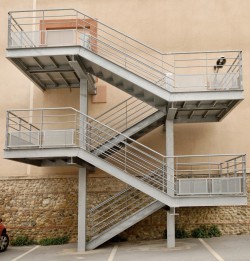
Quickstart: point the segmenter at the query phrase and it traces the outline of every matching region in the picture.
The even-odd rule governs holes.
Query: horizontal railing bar
[[[108,206],[115,204],[115,203],[120,201],[120,199],[126,198],[131,193],[135,193],[132,191],[136,191],[136,189],[134,187],[130,186],[129,187],[112,196],[106,200],[96,206],[88,211],[90,213],[91,213],[95,211],[99,211],[98,213],[104,209],[106,209],[106,207],[103,207],[107,204],[109,204]],[[100,208],[101,208],[101,210],[97,210]]]
[[[206,53],[204,54],[219,53],[242,53],[242,51],[240,50],[218,50],[216,51],[198,51],[182,52],[172,52],[164,53],[162,54],[166,56],[169,55],[175,55],[190,54],[201,54]]]
[[[225,177],[221,178],[198,178],[199,181],[200,180],[214,180],[215,179],[220,180],[224,179],[223,180],[229,179],[227,180],[236,179],[243,179],[243,177]],[[188,181],[192,180],[192,178],[182,178],[177,180],[183,180]],[[194,181],[197,180],[196,178],[193,179]]]
[[[129,114],[130,115],[125,115],[127,114],[131,111],[135,109],[137,107],[141,105],[142,105],[143,101],[141,104],[137,104],[135,107],[127,109],[124,113],[123,109],[124,110],[127,108],[122,108],[116,112],[118,113],[122,111],[123,114],[121,114],[117,116],[116,113],[114,113],[107,118],[105,120],[109,119],[109,121],[104,122],[104,120],[103,119],[102,122],[109,126],[113,126],[113,127],[122,122],[125,120],[127,125],[130,121],[132,121],[137,117],[135,117],[137,113],[141,113],[141,109],[142,110],[149,106],[148,105],[144,105],[144,107],[134,112],[133,115]],[[151,110],[153,108],[149,108],[146,112],[144,109],[144,114]],[[114,119],[118,119],[119,116],[119,118],[124,117],[118,121],[114,122]],[[116,116],[116,118],[114,118],[108,119],[113,116]],[[119,126],[122,126],[127,127],[123,124]],[[113,123],[113,125],[108,125],[111,123]],[[131,119],[129,118],[134,117]],[[141,119],[142,120],[145,118]]]
[[[236,156],[235,158],[224,161],[227,162],[240,158],[242,158],[242,156],[246,156],[246,154],[241,154],[237,155],[233,155]]]
[[[120,192],[114,195],[108,199],[104,201],[95,207],[88,211],[91,212],[95,211],[99,208],[108,203],[114,199],[121,196],[121,195],[125,195],[122,197],[128,197],[126,196],[130,194],[126,194],[129,192],[130,193],[134,193],[134,191],[138,191],[142,193],[144,193],[140,191],[131,186],[127,187],[129,188],[126,188]],[[147,178],[147,177],[143,177],[142,180],[148,179]]]
[[[126,153],[135,157],[139,159],[143,159],[140,157],[136,154],[128,150],[127,149]],[[158,166],[152,163],[153,162],[148,162],[146,160],[143,160],[149,164],[151,166],[156,167]],[[162,161],[158,160],[154,160],[156,159],[153,160],[161,164],[162,164]],[[135,148],[125,142],[123,143],[126,144],[128,146],[132,147],[134,150]],[[139,164],[142,168],[146,168],[145,167],[144,165],[140,165],[140,164],[136,162],[136,164]],[[117,146],[116,143],[114,143],[111,145]],[[110,151],[109,147],[108,147],[104,145],[101,146],[107,147]],[[114,151],[119,154],[121,153],[119,152],[118,152]],[[127,157],[127,161],[129,160]],[[133,157],[132,162],[134,159]],[[94,141],[96,141],[95,138]],[[104,143],[99,143],[102,144]],[[96,135],[95,133],[94,135]],[[151,159],[153,159],[152,157]],[[91,138],[92,140],[92,137]]]
[[[174,67],[174,66],[164,61],[159,59],[160,57],[153,56],[151,53],[148,53],[141,49],[125,41],[125,39],[118,38],[118,37],[108,32],[107,32],[101,28],[98,28],[98,31],[101,31],[110,36],[111,36],[120,41],[124,44],[124,42],[127,46],[131,46],[137,50],[143,51],[141,52],[157,60],[161,61],[161,64],[164,64],[168,66]],[[109,41],[111,40],[104,37],[100,34],[99,35],[99,36],[107,40],[110,42],[114,43],[115,42]],[[121,46],[115,43],[116,45],[120,46],[123,50],[129,50],[122,46]],[[93,26],[91,22],[85,21],[84,22],[86,23]],[[158,65],[156,65],[162,68],[163,70],[162,66]],[[92,30],[88,30],[88,31],[93,32]],[[97,28],[97,26],[95,26],[93,27]],[[162,55],[160,54],[159,54],[160,56]],[[145,59],[144,56],[143,59]]]
[[[182,62],[191,61],[205,61],[203,62],[210,61],[216,61],[218,60],[218,56],[217,58],[209,58],[203,57],[205,58],[195,58],[179,59],[175,59],[175,62],[180,62],[184,61]],[[235,56],[237,57],[225,57],[227,61],[230,60],[234,60],[234,61],[238,59],[239,59],[239,55]],[[223,67],[227,66],[227,67],[231,65],[227,65],[227,63],[223,65]]]
[[[39,130],[37,127],[27,121],[20,117],[16,115],[11,111],[12,112],[8,111],[8,114],[10,114],[14,116],[14,117],[19,119],[20,120],[21,120],[27,124],[33,127],[34,128]],[[9,118],[9,119],[13,117],[12,116],[10,117]]]
[[[137,62],[139,64],[143,65],[145,67],[149,68],[154,71],[162,75],[165,74],[151,66],[149,66],[149,65],[145,63],[140,60],[137,59],[129,54],[125,53],[125,52],[120,50],[115,47],[111,46],[107,43],[102,41],[103,40],[99,40],[99,39],[92,36],[90,37],[94,39],[99,43],[101,42],[104,46],[106,46],[111,49],[121,54],[123,54],[128,60],[128,58],[132,60]],[[98,44],[95,45],[98,46]],[[144,60],[146,60],[145,58]]]
[[[240,154],[206,154],[196,155],[198,154],[190,155],[181,155],[169,156],[165,156],[165,158],[185,158],[200,157],[211,157],[226,156],[233,156],[240,157],[245,155],[247,154],[243,154],[244,153]]]
[[[95,119],[101,118],[104,114],[105,115],[111,111],[116,109],[118,107],[125,103],[126,103],[130,100],[134,98],[135,97],[130,96],[132,97],[130,97],[117,105],[113,107],[101,114],[96,116]]]
[[[100,222],[94,225],[93,228],[94,228],[105,222],[105,221],[110,219],[111,218],[115,216],[117,219],[127,214],[126,213],[126,212],[121,214],[120,216],[117,216],[117,213],[121,212],[119,211],[118,211],[116,212],[115,212],[111,215],[104,219]],[[132,210],[138,207],[139,206],[132,205],[135,203],[139,201],[140,200],[135,200],[135,201],[127,205],[130,206],[135,206],[132,209]],[[99,229],[102,229],[110,224],[111,223],[105,223],[104,226],[103,226]],[[110,212],[112,212],[111,210]],[[94,221],[96,221],[95,219]]]
[[[105,216],[106,215],[110,213],[111,213],[113,214],[109,216],[105,219],[103,219],[101,220],[103,221],[98,224],[96,224],[96,226],[108,219],[114,215],[115,211],[115,209],[120,208],[120,206],[125,204],[128,203],[123,201],[121,202],[116,206],[109,210],[105,212]],[[98,215],[98,217],[95,219],[92,220],[95,221],[99,219],[103,218],[103,216],[99,216],[101,214],[99,214],[100,212],[96,213],[92,216]],[[136,198],[139,193],[132,195],[130,195],[130,201]],[[136,202],[138,200],[134,200],[132,204]],[[132,205],[131,204],[131,203],[127,205],[128,206]],[[142,197],[145,196],[145,194],[144,196],[142,192]],[[110,205],[106,206],[109,207],[110,207]]]
[[[154,75],[156,74],[150,73],[151,72],[145,70],[140,67],[139,67],[132,63],[119,56],[118,56],[119,58],[117,59],[119,59],[125,62],[126,61],[127,66],[128,64],[132,64],[134,66],[132,67],[139,68],[140,72],[142,71],[146,73],[151,75],[152,77],[152,75],[156,78],[158,78],[158,76]],[[97,48],[98,46],[98,52],[100,55],[100,50],[101,46],[96,44],[95,45]],[[164,74],[160,72],[161,71],[155,70],[154,71],[159,73],[160,74]],[[108,51],[110,57],[110,55],[114,56],[114,54],[110,54]],[[124,67],[128,69],[128,66]],[[144,67],[150,67],[148,66],[144,65],[146,66]],[[143,64],[142,61],[141,64]],[[123,63],[122,66],[124,66]],[[148,75],[147,78],[149,78]],[[117,52],[119,53],[118,50]],[[125,60],[123,60],[121,59],[123,59]]]
[[[186,164],[186,166],[193,165],[197,166],[198,165],[219,165],[222,163],[212,162],[195,162],[193,163],[177,163],[174,165],[180,165],[181,167],[181,165],[185,166]]]
[[[220,170],[218,168],[214,169],[208,168],[210,169],[197,169],[183,170],[175,170],[178,172],[198,172],[207,171],[209,175],[209,170],[210,172],[213,171],[219,172],[218,171]]]
[[[131,169],[138,173],[140,173],[142,176],[149,177],[150,180],[150,176],[143,174],[145,172],[141,172],[137,169],[131,166],[129,166],[129,169]],[[118,162],[122,164],[123,166],[124,162],[119,160],[116,158],[115,158],[109,154],[106,154],[109,156],[109,160],[111,158],[111,159],[113,158],[115,162]],[[151,178],[152,181],[154,181],[154,183],[160,183],[162,186],[162,183]],[[125,170],[120,167],[117,167],[120,169],[124,171]],[[168,180],[167,178],[162,179],[164,180],[165,179],[167,182]],[[109,163],[113,165],[110,161],[108,161]],[[168,189],[170,189],[174,191],[174,189],[170,188]],[[172,182],[173,184],[175,183],[173,182]],[[136,177],[135,174],[134,176]],[[160,177],[162,178],[161,175]],[[104,152],[103,154],[105,154]],[[171,182],[170,180],[169,182]]]

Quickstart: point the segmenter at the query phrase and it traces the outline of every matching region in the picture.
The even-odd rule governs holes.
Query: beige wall
[[[1,4],[0,15],[1,28],[0,49],[0,68],[1,94],[0,99],[1,103],[0,120],[0,148],[4,148],[5,128],[5,111],[10,108],[28,108],[31,104],[35,107],[51,107],[70,106],[78,108],[79,104],[79,90],[71,90],[67,89],[58,91],[53,90],[44,92],[35,87],[5,58],[5,49],[7,45],[7,11],[12,10],[22,10],[31,9],[34,4],[37,9],[62,8],[75,8],[123,32],[128,34],[145,43],[164,52],[171,51],[235,50],[243,50],[243,74],[245,94],[245,100],[220,123],[194,124],[185,124],[175,125],[175,154],[238,153],[246,153],[250,155],[250,140],[248,136],[250,132],[250,123],[248,119],[250,115],[250,94],[248,88],[250,81],[249,71],[250,67],[250,34],[248,29],[250,22],[249,10],[250,0],[209,0],[177,0],[130,0],[124,1],[120,0],[107,0],[103,1],[97,0],[76,0],[70,1],[60,0],[25,0],[21,1],[15,0],[11,1],[3,0]],[[23,175],[76,173],[76,169],[66,168],[30,168],[26,165],[0,159],[1,168],[0,175]],[[93,104],[89,101],[89,113],[94,116],[125,99],[126,95],[112,86],[107,87],[107,103]],[[165,134],[163,127],[159,128],[141,139],[142,142],[160,152],[165,153]],[[248,156],[246,165],[250,166],[250,160]]]

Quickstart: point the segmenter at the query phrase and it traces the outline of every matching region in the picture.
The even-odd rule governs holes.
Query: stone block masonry
[[[10,238],[13,239],[19,236],[25,235],[37,241],[43,238],[48,238],[69,235],[71,243],[77,241],[77,218],[78,212],[77,208],[78,192],[78,180],[77,175],[65,175],[63,176],[39,177],[0,177],[0,186],[1,190],[0,199],[0,214],[8,228]],[[250,234],[250,204],[246,206],[214,207],[199,207],[181,208],[177,209],[176,223],[177,227],[190,231],[194,228],[200,225],[206,225],[213,224],[218,225],[223,234]],[[87,205],[89,209],[123,189],[126,185],[118,180],[108,175],[99,172],[88,175]],[[135,240],[158,239],[163,237],[163,233],[166,228],[166,210],[160,210],[125,231],[121,233],[121,237],[131,240]],[[248,195],[250,192],[250,182],[248,177]]]

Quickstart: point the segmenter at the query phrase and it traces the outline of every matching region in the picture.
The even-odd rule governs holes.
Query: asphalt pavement
[[[14,247],[10,246],[6,252],[0,253],[0,260],[3,261],[57,261],[72,261],[76,260],[95,261],[164,261],[168,260],[175,261],[217,261],[250,261],[250,235],[241,235],[239,236],[223,236],[218,238],[202,239],[196,239],[192,238],[176,240],[176,247],[171,249],[166,248],[166,240],[139,241],[135,242],[131,242],[113,243],[105,244],[95,250],[79,253],[76,248],[76,244],[70,244],[55,246],[36,246]]]

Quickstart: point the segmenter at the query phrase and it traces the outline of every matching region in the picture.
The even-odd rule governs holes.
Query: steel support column
[[[175,246],[175,208],[170,208],[169,212],[168,210],[167,213],[167,247],[170,248],[174,248]]]
[[[78,248],[78,252],[87,250],[86,249],[86,201],[87,179],[87,172],[86,168],[79,168],[79,172],[78,174],[79,178],[78,191]],[[87,89],[87,80],[85,79],[80,79],[80,112],[87,114],[88,103],[87,94],[88,96]],[[79,129],[80,131],[80,144],[79,144],[83,149],[86,145],[85,144],[85,133],[86,131],[84,121],[85,123],[85,121],[84,117],[80,117]]]
[[[174,195],[174,157],[173,159],[174,153],[174,124],[173,119],[166,119],[166,141],[167,171],[167,192],[169,196],[173,197]],[[170,208],[170,209],[167,213],[167,247],[170,248],[175,247],[175,210],[174,208]]]
[[[78,245],[77,249],[79,253],[81,250],[81,252],[86,250],[86,190],[87,186],[86,185],[87,181],[87,177],[86,168],[79,168],[79,172],[78,189]]]
[[[173,159],[174,153],[174,125],[173,120],[166,120],[166,151],[167,161],[166,159],[167,167],[167,192],[169,196],[174,196],[174,157]]]

